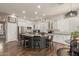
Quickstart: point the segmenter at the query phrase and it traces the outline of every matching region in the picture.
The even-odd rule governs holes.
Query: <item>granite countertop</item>
[[[46,33],[46,36],[53,35],[66,35],[70,36],[71,35],[67,32],[55,32],[51,33]],[[25,33],[26,34],[21,34],[23,35],[30,36],[34,36],[36,34],[31,34]],[[35,36],[40,36],[42,35],[38,35],[38,34]]]
[[[71,35],[67,32],[55,32],[52,34],[63,35]]]

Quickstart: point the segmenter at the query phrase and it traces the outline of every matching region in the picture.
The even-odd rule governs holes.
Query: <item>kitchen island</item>
[[[40,36],[41,37],[39,42],[40,46],[40,48],[47,48],[48,47],[47,43],[48,43],[47,39],[48,41],[48,36],[47,35],[45,36],[38,34],[39,35],[35,34],[37,35],[33,34],[21,34],[21,36],[25,36],[25,38],[26,39],[20,38],[24,40],[24,44],[23,44],[25,47],[25,42],[27,39],[29,44],[27,45],[30,45],[30,48],[34,48],[34,42],[35,44],[33,37],[36,36]],[[29,37],[28,39],[26,38]],[[38,47],[37,46],[37,48],[38,48]]]

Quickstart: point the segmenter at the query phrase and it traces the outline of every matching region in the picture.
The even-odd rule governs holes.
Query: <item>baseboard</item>
[[[15,40],[11,41],[6,41],[6,43],[17,42],[18,42],[18,40]]]

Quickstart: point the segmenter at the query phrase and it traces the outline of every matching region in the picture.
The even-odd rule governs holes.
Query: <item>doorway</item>
[[[1,22],[0,20],[0,52],[2,52],[4,48],[4,45],[6,41],[6,34],[5,27],[6,29],[5,25],[5,22]]]
[[[6,34],[5,31],[6,33],[5,28],[5,22],[0,22],[0,42],[5,42],[6,40]]]

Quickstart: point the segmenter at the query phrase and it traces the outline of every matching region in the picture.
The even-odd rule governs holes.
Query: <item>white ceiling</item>
[[[49,16],[53,15],[52,16],[60,14],[65,13],[69,11],[70,11],[71,7],[71,4],[69,4],[65,3],[67,4],[60,3],[62,4],[58,3],[0,3],[0,12],[2,12],[10,14],[14,14],[19,17],[22,18],[25,16],[27,20],[36,20],[45,16],[42,15],[45,14],[47,15],[45,17]],[[72,4],[72,9],[74,10],[79,9],[79,4]],[[26,12],[24,15],[22,12],[24,9]],[[38,13],[36,16],[34,13],[36,10]],[[38,6],[36,5],[40,5],[40,9],[36,7]]]

